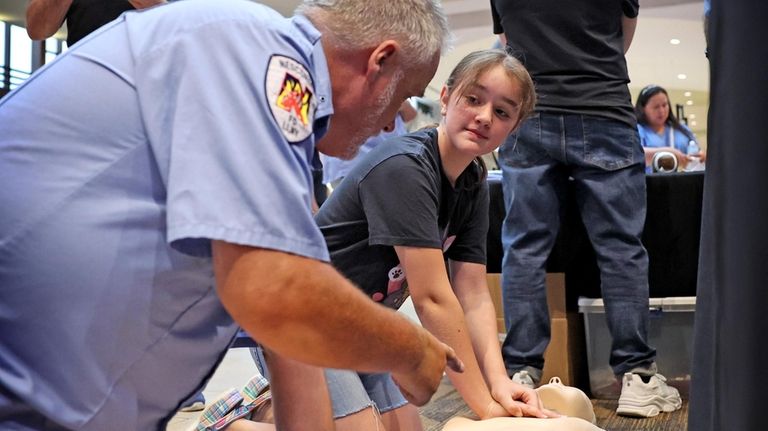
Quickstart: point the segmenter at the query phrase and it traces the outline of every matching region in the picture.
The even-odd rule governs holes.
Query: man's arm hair
[[[328,263],[279,251],[249,247],[213,240],[213,258],[217,292],[224,307],[239,325],[264,346],[282,356],[316,366],[372,372],[390,371],[407,399],[417,405],[425,404],[437,388],[447,361],[450,368],[460,372],[463,366],[452,349],[441,343],[424,329],[412,323],[405,317],[372,301]]]
[[[29,37],[34,40],[43,40],[55,34],[58,29],[62,26],[68,10],[73,0],[30,0],[27,6],[26,13],[26,26]]]

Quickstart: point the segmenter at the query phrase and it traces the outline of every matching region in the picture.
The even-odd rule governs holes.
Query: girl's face
[[[663,92],[659,92],[649,98],[644,108],[644,112],[649,124],[652,128],[659,129],[663,127],[669,116],[669,103],[667,95]]]
[[[483,73],[475,82],[469,83],[461,90],[463,94],[455,92],[449,94],[444,86],[441,92],[441,106],[444,117],[445,129],[451,145],[460,152],[472,157],[479,156],[490,152],[499,147],[518,124],[523,92],[517,79],[511,79],[501,66],[497,66]]]

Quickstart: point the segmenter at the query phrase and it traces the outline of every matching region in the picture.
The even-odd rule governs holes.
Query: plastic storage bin
[[[692,356],[693,329],[695,305],[695,297],[650,298],[649,344],[657,349],[657,363],[659,372],[667,378],[668,383],[686,393],[690,382],[690,368]],[[609,359],[612,339],[606,323],[603,299],[580,298],[578,302],[580,312],[584,317],[590,388],[594,398],[616,399],[620,392],[620,384],[615,377],[609,363]]]

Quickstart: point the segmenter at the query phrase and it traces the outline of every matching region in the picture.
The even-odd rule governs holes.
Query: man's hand
[[[420,334],[424,346],[424,358],[412,372],[405,373],[401,372],[392,372],[393,379],[406,399],[411,403],[417,406],[425,405],[438,388],[444,371],[447,367],[456,372],[463,372],[464,366],[452,348],[438,340],[428,332],[420,328]]]
[[[506,378],[501,381],[495,382],[491,390],[492,397],[506,410],[508,416],[520,417],[551,418],[560,417],[555,413],[544,409],[537,394],[534,390],[514,382],[510,378]]]
[[[129,3],[136,9],[144,9],[150,7],[155,6],[159,4],[166,3],[166,0],[129,0]]]

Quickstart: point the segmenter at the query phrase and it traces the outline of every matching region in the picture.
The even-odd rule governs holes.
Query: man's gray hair
[[[400,42],[405,54],[417,62],[428,61],[434,54],[443,52],[449,48],[451,37],[446,16],[438,0],[303,0],[295,12],[306,16],[323,31],[327,29],[330,33],[323,36],[332,38],[340,49],[356,49],[373,47],[385,40],[392,39]]]

